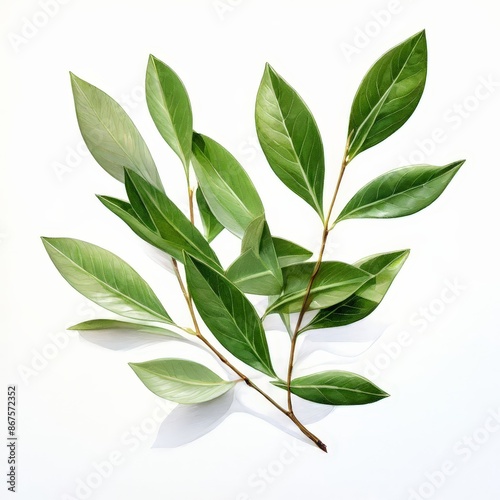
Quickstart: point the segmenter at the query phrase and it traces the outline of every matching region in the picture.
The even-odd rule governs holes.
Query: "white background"
[[[0,225],[2,394],[10,382],[18,385],[18,498],[24,500],[55,500],[85,497],[76,490],[113,452],[122,462],[87,495],[93,499],[266,500],[312,498],[318,500],[499,499],[500,432],[490,416],[500,411],[499,368],[497,203],[500,174],[497,160],[500,68],[498,58],[500,12],[494,1],[382,1],[146,0],[67,0],[46,17],[39,1],[3,0],[1,33],[3,142]],[[370,406],[340,408],[310,428],[330,446],[328,455],[249,415],[235,414],[201,439],[176,449],[151,448],[157,430],[147,425],[139,440],[130,438],[134,428],[149,423],[159,400],[143,387],[125,363],[168,355],[172,343],[117,353],[63,332],[68,325],[104,314],[80,296],[58,275],[43,249],[39,236],[68,236],[90,241],[117,253],[145,276],[172,313],[182,318],[185,313],[171,275],[146,258],[138,239],[94,198],[95,193],[123,197],[123,187],[107,175],[81,147],[70,91],[68,70],[101,88],[125,105],[151,148],[169,195],[185,207],[182,166],[162,140],[149,117],[142,89],[148,54],[153,53],[176,70],[189,89],[197,129],[224,144],[243,163],[261,193],[273,232],[317,250],[321,227],[312,210],[278,181],[255,144],[254,99],[266,60],[300,92],[316,116],[324,140],[328,168],[326,191],[333,186],[343,149],[351,100],[364,73],[384,51],[425,27],[430,55],[427,86],[419,107],[408,123],[388,140],[358,157],[348,168],[337,210],[365,183],[382,172],[414,160],[440,165],[463,158],[468,160],[442,197],[430,208],[410,218],[387,221],[353,221],[340,224],[330,241],[326,256],[352,262],[371,253],[411,247],[411,255],[379,310],[358,326],[364,332],[382,325],[385,332],[373,347],[341,367],[367,374],[392,397]],[[235,254],[238,242],[225,236],[216,245],[228,263]],[[0,498],[10,498],[2,478]],[[4,450],[0,470],[6,471]]]

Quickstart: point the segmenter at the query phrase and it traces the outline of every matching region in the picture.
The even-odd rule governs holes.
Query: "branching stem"
[[[310,298],[312,287],[320,269],[329,233],[333,229],[334,225],[329,227],[332,213],[343,177],[346,168],[349,162],[347,154],[348,152],[349,141],[348,139],[345,149],[338,179],[328,211],[324,221],[321,244],[317,260],[307,286],[303,302],[291,340],[290,352],[286,385],[287,385],[287,398],[288,410],[292,416],[294,415],[293,408],[291,388],[291,384],[295,354],[297,340],[299,335],[304,316],[308,309],[310,304]]]

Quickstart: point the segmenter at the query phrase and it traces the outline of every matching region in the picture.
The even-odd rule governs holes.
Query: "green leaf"
[[[304,376],[292,380],[291,385],[291,392],[296,395],[304,399],[318,403],[332,405],[358,405],[372,403],[389,396],[389,395],[367,379],[354,373],[343,371],[332,370]],[[273,381],[272,383],[276,386],[286,390],[286,383],[282,381]]]
[[[210,242],[225,228],[216,218],[213,214],[200,188],[196,189],[196,199],[202,222],[204,228],[205,234],[206,239]]]
[[[235,385],[235,381],[225,381],[211,370],[200,364],[189,360],[168,358],[164,358],[138,363],[129,363],[129,365],[148,389],[156,395],[168,400],[183,404],[190,404],[201,403],[215,399],[228,391]]]
[[[421,31],[407,40],[388,51],[373,65],[363,79],[353,100],[350,117],[348,159],[352,159],[361,152],[383,141],[395,132],[410,118],[420,101],[425,85],[427,70],[427,49],[425,32]]]
[[[130,204],[126,201],[107,196],[102,196],[98,195],[97,198],[112,212],[120,218],[140,237],[145,241],[169,254],[176,251],[178,247],[172,247],[169,242],[163,239],[152,229],[151,229],[142,222]],[[181,252],[178,256],[182,257]]]
[[[67,328],[67,330],[82,331],[97,331],[106,330],[131,331],[156,335],[181,340],[186,340],[182,336],[174,332],[164,328],[150,325],[133,322],[115,320],[111,319],[95,319],[93,320],[85,321]]]
[[[277,237],[273,237],[273,241],[280,267],[285,267],[308,260],[314,253],[290,241]]]
[[[163,192],[158,190],[132,171],[126,170],[125,184],[131,205],[138,218],[147,228],[158,236],[164,242],[160,248],[165,249],[173,257],[182,262],[184,258],[183,251],[188,252],[213,267],[221,269],[220,264],[216,255],[205,238],[191,222]]]
[[[257,134],[264,153],[272,169],[285,185],[309,204],[323,218],[322,202],[324,178],[324,153],[321,137],[316,123],[309,109],[297,92],[267,63],[257,96],[255,115],[256,120]]]
[[[201,189],[211,211],[221,224],[238,237],[242,237],[249,224],[256,218],[264,214],[264,208],[255,187],[247,174],[237,160],[225,149],[219,144],[206,136],[195,133],[193,137],[193,154],[192,163]]]
[[[328,261],[322,263],[310,292],[308,310],[321,309],[334,305],[346,299],[371,278],[370,274],[354,266],[342,262]],[[300,311],[306,294],[306,290],[316,263],[302,263],[283,268],[284,286],[283,295],[267,308],[266,315],[278,312],[292,313]]]
[[[309,330],[349,325],[366,317],[378,307],[407,258],[410,252],[408,249],[394,252],[373,255],[358,262],[354,265],[374,276],[348,298],[332,307],[320,310],[310,323],[302,329],[301,333]]]
[[[146,77],[146,98],[148,107],[153,120],[161,135],[182,161],[187,175],[189,171],[191,152],[193,119],[190,101],[186,90],[178,75],[167,65],[150,54]]]
[[[451,163],[442,167],[426,165],[417,165],[404,167],[393,170],[378,177],[360,189],[348,203],[338,217],[336,222],[347,219],[362,218],[395,218],[413,214],[425,208],[438,198],[466,160]]]
[[[186,277],[189,291],[200,315],[206,325],[221,344],[237,358],[254,368],[272,377],[276,377],[271,361],[265,333],[258,315],[253,306],[241,291],[224,276],[195,258],[186,254]]]
[[[262,295],[280,295],[283,284],[283,279],[270,231],[263,215],[253,221],[247,228],[242,241],[241,254],[231,265],[226,272],[226,277],[244,292]]]
[[[131,266],[114,254],[95,245],[79,240],[67,238],[42,238],[43,243],[52,261],[61,274],[78,292],[99,305],[122,316],[138,320],[155,321],[172,324],[172,320],[150,287]]]
[[[84,140],[91,153],[98,163],[111,175],[122,182],[124,181],[124,167],[132,169],[157,188],[164,190],[156,167],[149,150],[142,137],[130,118],[119,104],[109,96],[94,86],[71,74],[71,81],[78,123]]]

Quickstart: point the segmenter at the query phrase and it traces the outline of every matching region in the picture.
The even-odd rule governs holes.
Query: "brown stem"
[[[346,168],[349,162],[347,155],[349,141],[347,141],[339,175],[332,199],[324,223],[321,244],[318,258],[315,265],[307,286],[305,295],[295,328],[292,336],[290,350],[286,385],[287,387],[287,402],[289,412],[293,415],[293,409],[291,388],[291,384],[296,346],[297,340],[304,316],[308,309],[310,304],[310,296],[312,287],[320,269],[328,237],[329,233],[332,229],[329,225],[332,212]]]
[[[194,216],[193,197],[194,191],[192,187],[188,184],[188,192],[189,206],[189,210],[190,220],[193,225],[194,223]]]
[[[195,313],[192,300],[185,286],[179,271],[178,265],[176,260],[172,259],[174,270],[176,276],[188,307],[195,331],[196,336],[218,357],[220,361],[233,371],[242,380],[250,387],[255,390],[276,408],[292,420],[301,431],[305,435],[317,445],[322,451],[327,452],[326,445],[303,425],[295,416],[292,412],[288,411],[267,394],[263,391],[236,367],[205,338],[201,332]]]

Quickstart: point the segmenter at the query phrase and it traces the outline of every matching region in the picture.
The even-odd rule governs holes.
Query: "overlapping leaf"
[[[273,241],[280,267],[285,267],[308,260],[314,253],[291,241],[276,237],[273,237]]]
[[[223,275],[191,256],[186,256],[186,277],[189,290],[199,313],[206,325],[221,344],[236,357],[254,368],[270,376],[275,376],[270,357],[266,336],[259,317],[253,306],[241,291]]]
[[[272,169],[285,185],[314,208],[319,215],[323,217],[322,199],[323,195],[324,173],[324,153],[321,137],[316,123],[309,109],[297,92],[268,64],[265,69],[263,77],[258,91],[255,112],[257,132],[259,140],[265,155]]]
[[[355,263],[354,265],[374,276],[345,300],[328,308],[320,310],[310,323],[302,329],[301,333],[309,330],[342,326],[348,325],[364,318],[370,314],[378,307],[407,258],[410,250],[403,250],[394,252],[373,255]]]
[[[275,295],[280,294],[283,284],[283,279],[280,267],[269,228],[263,215],[253,221],[247,228],[242,241],[241,254],[231,265],[226,272],[226,277],[243,291],[247,293],[263,295]]]
[[[125,183],[130,204],[112,198],[100,197],[101,201],[111,210],[126,222],[137,234],[150,243],[165,251],[174,258],[182,262],[184,257],[183,252],[189,252],[215,268],[220,269],[220,264],[216,255],[204,237],[175,204],[162,192],[152,186],[134,172],[127,170]]]
[[[210,242],[225,228],[216,218],[212,212],[200,188],[196,189],[196,199],[205,234],[206,239]]]
[[[220,223],[238,237],[242,237],[249,224],[258,217],[264,214],[264,209],[259,196],[250,178],[236,159],[224,148],[219,144],[206,136],[195,133],[193,137],[193,154],[192,163],[201,189],[210,209]]]
[[[161,336],[179,340],[186,340],[180,335],[170,330],[160,327],[136,322],[122,321],[111,319],[95,319],[79,323],[68,328],[68,330],[81,331],[98,331],[107,330],[112,331],[135,332]]]
[[[378,177],[360,189],[348,203],[337,218],[337,222],[347,219],[360,218],[395,218],[413,214],[425,208],[438,198],[465,161],[457,161],[442,167],[427,165],[414,165],[393,170]]]
[[[123,182],[124,178],[124,167],[132,169],[157,188],[163,190],[162,184],[157,169],[147,146],[133,122],[123,109],[116,101],[96,87],[71,74],[71,81],[78,123],[85,142],[91,153],[96,160],[110,175]]]
[[[61,274],[78,292],[99,305],[122,316],[138,320],[153,321],[158,321],[171,324],[172,320],[148,284],[124,261],[114,254],[95,245],[75,239],[65,238],[42,238],[45,247],[52,261]]]
[[[425,33],[423,30],[387,52],[372,66],[362,81],[354,98],[351,110],[349,126],[349,143],[348,156],[350,160],[361,152],[379,143],[397,131],[412,115],[422,95],[425,85],[427,70],[427,50]]]
[[[346,299],[371,278],[370,274],[354,266],[341,262],[331,261],[322,263],[310,292],[308,309],[322,309],[338,303]],[[314,269],[315,263],[302,263],[283,268],[284,287],[283,294],[267,309],[266,314],[275,313],[291,313],[300,311],[305,297],[308,284]]]
[[[291,381],[291,392],[300,397],[307,400],[322,404],[335,405],[358,405],[372,403],[389,396],[388,394],[379,388],[367,379],[361,376],[351,372],[331,370],[296,378]],[[281,388],[286,389],[286,383],[282,381],[274,381],[273,384]]]
[[[224,394],[234,386],[235,381],[226,381],[205,366],[195,362],[182,359],[164,358],[138,363],[128,363],[139,378],[151,392],[165,399],[184,404],[194,404],[212,400]]]
[[[192,130],[193,119],[190,101],[186,89],[177,74],[167,65],[152,55],[150,55],[146,77],[146,98],[148,107],[153,120],[161,135],[182,161],[187,175],[188,174],[191,154]]]

